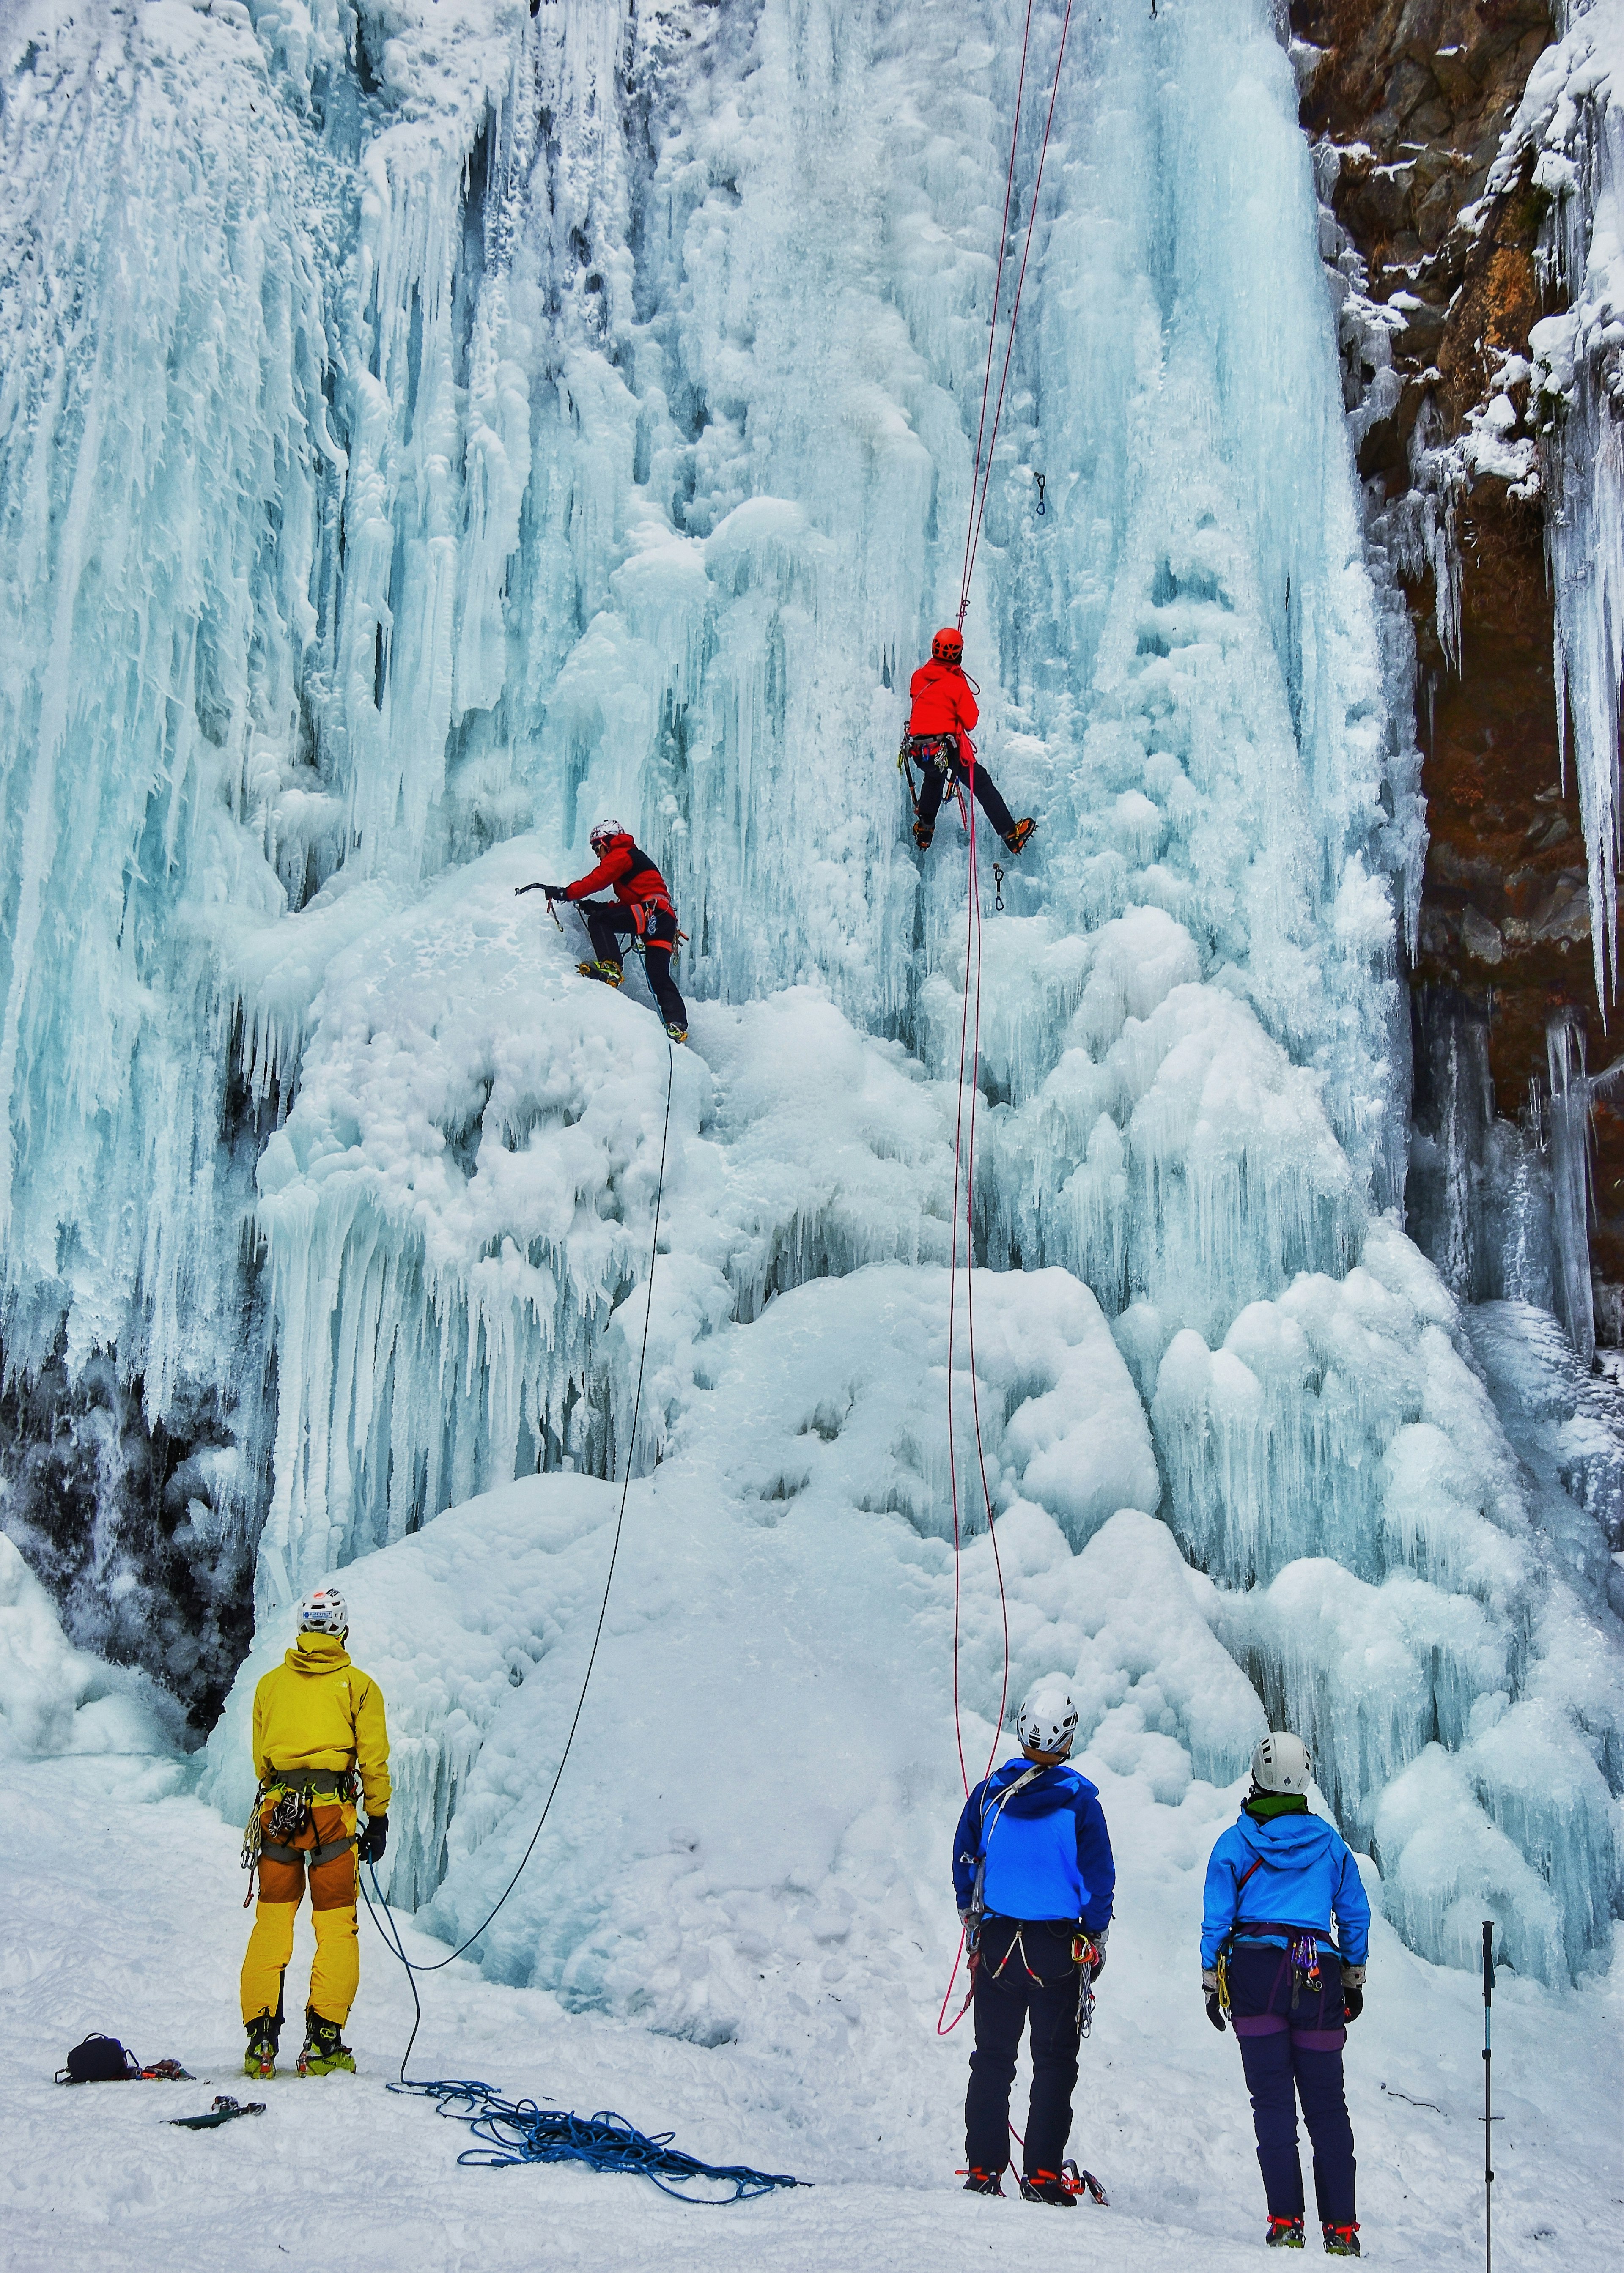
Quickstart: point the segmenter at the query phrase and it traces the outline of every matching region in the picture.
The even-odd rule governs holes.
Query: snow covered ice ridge
[[[259,1490],[259,1637],[209,1751],[209,1790],[240,1808],[245,1701],[302,1587],[342,1568],[360,1656],[391,1697],[402,1774],[389,1885],[447,1933],[475,1925],[523,1847],[574,1693],[620,1475],[640,1475],[595,1707],[620,1732],[554,1824],[487,1947],[491,1970],[707,2040],[775,2025],[757,1947],[944,1933],[937,1835],[953,1797],[945,1322],[966,864],[951,815],[921,874],[899,826],[899,687],[957,593],[1018,41],[1016,12],[766,0],[760,11],[389,4],[148,5],[8,16],[1,151],[14,192],[0,291],[20,357],[0,440],[1,713],[11,749],[1,1081],[9,1362],[117,1347],[154,1413],[200,1380],[237,1414],[241,1495]],[[1267,1715],[1312,1729],[1325,1801],[1376,1857],[1394,1919],[1425,1956],[1459,1962],[1467,1911],[1490,1900],[1525,1970],[1565,1979],[1604,1948],[1620,1889],[1618,1642],[1587,1584],[1554,1564],[1453,1303],[1399,1227],[1406,1105],[1393,881],[1414,862],[1406,739],[1390,716],[1290,67],[1260,0],[1076,24],[1041,208],[1017,185],[1034,259],[966,631],[995,777],[1043,826],[985,922],[976,1171],[977,1388],[1011,1609],[1013,1685],[1058,1662],[1086,1699],[1089,1759],[1189,1825],[1207,1824]],[[641,1427],[628,1441],[669,1060],[639,993],[588,987],[524,881],[575,872],[600,812],[625,815],[674,887],[695,1047],[678,1054]],[[965,1685],[978,1763],[997,1737],[1003,1629],[969,1439]],[[802,1821],[780,1799],[817,1752],[853,1765]],[[240,1331],[245,1272],[257,1269],[274,1379]],[[674,1797],[645,1820],[627,1780],[650,1760]],[[784,1752],[771,1775],[740,1759],[763,1729]]]

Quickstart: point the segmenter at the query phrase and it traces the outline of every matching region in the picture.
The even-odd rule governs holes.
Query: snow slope
[[[245,2086],[234,1995],[243,1933],[234,1831],[187,1793],[187,1770],[171,1759],[124,1756],[9,1768],[0,1789],[0,1889],[9,1924],[0,1980],[4,2260],[73,2272],[113,2262],[140,2273],[185,2265],[270,2269],[320,2248],[360,2273],[455,2273],[553,2262],[594,2273],[649,2264],[783,2273],[864,2263],[920,2273],[1000,2264],[1012,2246],[1057,2264],[1108,2262],[1130,2273],[1255,2264],[1263,2212],[1237,2056],[1207,2028],[1190,1965],[1204,1854],[1237,1796],[1199,1787],[1177,1810],[1160,1807],[1091,1754],[1123,1861],[1123,1897],[1078,2095],[1072,2148],[1104,2179],[1111,2207],[1037,2217],[1026,2205],[966,2201],[956,2189],[966,2044],[932,2035],[955,1931],[945,1866],[950,1818],[932,1825],[922,1947],[845,1943],[842,1977],[786,1950],[759,1961],[797,2005],[784,2043],[699,2044],[630,2021],[575,2012],[553,1991],[500,1986],[462,1962],[429,1982],[414,2074],[468,2075],[587,2112],[607,2104],[704,2157],[791,2171],[815,2187],[727,2211],[680,2208],[637,2180],[560,2170],[485,2172],[455,2166],[465,2134],[385,2090],[411,2021],[402,1974],[365,1921],[357,2077]],[[1471,1977],[1419,1962],[1378,1923],[1366,2014],[1351,2033],[1348,2062],[1366,2255],[1392,2268],[1470,2268],[1482,2263],[1480,2001]],[[1620,2083],[1619,1969],[1606,1987],[1556,1994],[1503,1975],[1496,1999],[1496,2251],[1504,2264],[1610,2268],[1624,2182],[1614,2111]],[[196,2082],[58,2091],[48,2079],[71,2044],[94,2027],[120,2034],[146,2059],[178,2054]],[[267,2113],[214,2134],[169,2133],[165,2117],[204,2110],[217,2089],[267,2100]],[[408,1950],[427,1959],[437,1947],[402,1917]],[[883,2091],[870,2092],[875,2038],[883,2037]],[[307,1924],[296,1946],[295,1978],[310,1954]]]

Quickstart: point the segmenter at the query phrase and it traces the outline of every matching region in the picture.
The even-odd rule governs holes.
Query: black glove
[[[1363,1988],[1344,1984],[1342,1993],[1346,2020],[1350,2023],[1356,2022],[1362,2013],[1365,2000]]]
[[[368,1819],[357,1840],[357,1851],[360,1862],[374,1864],[382,1859],[386,1849],[387,1835],[387,1815],[380,1812]]]
[[[1213,2027],[1221,2033],[1224,2032],[1226,2025],[1218,1993],[1215,1990],[1207,1994],[1205,2000],[1207,2016]]]
[[[567,888],[553,884],[534,882],[515,889],[515,896],[521,896],[536,889],[543,891],[549,904],[566,896]]]

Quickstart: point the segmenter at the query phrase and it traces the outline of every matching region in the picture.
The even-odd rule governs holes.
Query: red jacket
[[[566,887],[564,896],[575,902],[611,883],[620,904],[641,909],[655,906],[674,916],[674,910],[661,873],[628,832],[611,838],[597,866],[586,875]]]
[[[930,659],[914,672],[910,685],[912,706],[907,731],[912,735],[961,733],[979,724],[978,706],[962,667]]]

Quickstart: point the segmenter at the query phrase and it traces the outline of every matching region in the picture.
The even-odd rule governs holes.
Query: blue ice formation
[[[16,1379],[115,1362],[155,1429],[208,1413],[180,1488],[193,1558],[250,1537],[264,1647],[294,1593],[335,1566],[402,1555],[443,1512],[532,1473],[666,1464],[727,1507],[830,1507],[939,1588],[951,1464],[940,1419],[952,1159],[967,932],[966,849],[950,823],[921,871],[892,765],[906,673],[955,602],[965,543],[1021,11],[801,0],[634,13],[580,0],[247,0],[25,4],[4,31],[0,724],[7,754],[0,1142],[4,1352]],[[1424,856],[1407,630],[1367,563],[1308,154],[1267,0],[1192,0],[1075,23],[1041,202],[1030,196],[1043,71],[1031,83],[1010,246],[1032,259],[966,628],[992,770],[1041,830],[984,924],[975,1200],[991,1489],[1037,1600],[1091,1554],[1123,1616],[1065,1626],[1098,1733],[1145,1686],[1113,1756],[1167,1798],[1237,1774],[1265,1712],[1310,1734],[1327,1801],[1380,1864],[1389,1916],[1426,1954],[1463,1960],[1486,1901],[1525,1970],[1576,1975],[1605,1941],[1620,1894],[1619,1639],[1590,1563],[1556,1557],[1455,1302],[1402,1228],[1410,1048],[1397,942]],[[634,818],[680,908],[697,1052],[677,1063],[648,1399],[627,1442],[668,1058],[640,1003],[586,987],[520,881],[570,873],[601,810]],[[422,1900],[455,1861],[455,1813],[506,1673],[424,1700],[394,1868]],[[998,1671],[983,1621],[969,1678],[996,1720]],[[1130,1613],[1137,1570],[1164,1640],[1147,1645]],[[862,1414],[867,1460],[822,1461]],[[1034,51],[1052,58],[1060,11],[1038,7]],[[478,1824],[515,1800],[493,1769]],[[726,1446],[772,1437],[748,1474]]]

